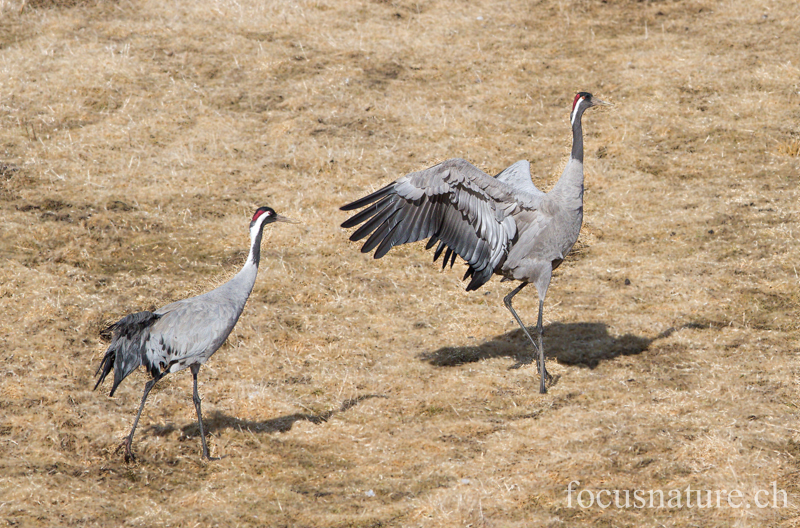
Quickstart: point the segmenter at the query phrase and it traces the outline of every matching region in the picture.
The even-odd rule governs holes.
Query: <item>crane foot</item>
[[[116,455],[120,450],[124,449],[124,461],[127,463],[136,462],[136,458],[131,449],[131,443],[129,438],[127,438],[117,446],[114,452]]]

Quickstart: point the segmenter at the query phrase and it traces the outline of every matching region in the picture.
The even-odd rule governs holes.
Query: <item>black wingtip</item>
[[[474,275],[475,269],[471,266],[469,266],[464,275],[462,279],[462,281],[463,281],[470,277]]]
[[[363,199],[362,199],[344,205],[339,208],[339,210],[344,211],[352,211],[360,208],[363,201]]]
[[[438,246],[434,253],[433,260],[433,262],[436,262],[446,247],[447,247],[443,241],[440,241]]]
[[[482,282],[481,284],[476,284],[474,280],[474,279],[467,285],[466,290],[467,292],[474,291],[478,289],[482,286]]]
[[[443,261],[442,264],[442,270],[443,270],[447,267],[448,261],[453,253],[452,249],[448,247],[445,246],[446,248]]]
[[[361,207],[358,204],[364,199],[360,199],[350,203],[340,206],[339,210],[344,211],[352,211],[357,209]]]
[[[345,211],[351,211],[373,203],[384,196],[391,191],[394,183],[388,185],[366,196],[340,207],[340,210]]]
[[[486,273],[486,269],[478,271],[479,270],[473,270],[472,277],[469,283],[466,288],[466,291],[474,291],[478,289],[486,283],[491,277],[492,273]]]
[[[116,390],[120,384],[122,380],[115,380],[114,384],[113,385],[109,394],[109,397],[113,397],[114,394]]]
[[[342,228],[350,228],[360,224],[366,221],[372,217],[379,214],[383,206],[388,202],[388,198],[385,198],[379,202],[375,203],[364,209],[350,218],[344,221],[341,225]]]

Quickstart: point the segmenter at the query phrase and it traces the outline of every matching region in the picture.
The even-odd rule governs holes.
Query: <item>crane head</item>
[[[298,221],[285,217],[276,213],[272,208],[264,206],[257,209],[254,214],[251,221],[250,226],[251,230],[255,225],[259,224],[263,227],[265,225],[277,221],[292,223],[299,223]]]
[[[586,92],[578,92],[575,97],[573,103],[573,110],[580,100],[584,101],[582,102],[588,103],[588,107],[600,105],[608,105],[610,104],[596,98],[590,93]]]
[[[593,106],[604,105],[608,105],[610,104],[594,97],[591,93],[585,92],[578,92],[574,97],[571,118],[571,122],[574,122],[576,117],[581,114],[585,110]]]

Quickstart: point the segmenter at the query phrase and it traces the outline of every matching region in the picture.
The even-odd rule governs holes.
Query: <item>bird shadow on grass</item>
[[[375,394],[367,394],[345,400],[338,409],[329,410],[318,414],[308,413],[295,413],[290,415],[278,417],[262,421],[244,420],[229,416],[219,411],[215,411],[203,416],[203,423],[206,434],[212,433],[227,429],[245,430],[254,433],[270,433],[288,432],[297,421],[308,421],[315,424],[320,424],[326,422],[336,414],[344,412],[366,400],[374,398],[388,398],[388,396]],[[175,426],[170,424],[166,426],[152,426],[148,428],[149,432],[157,436],[165,436],[175,430]],[[199,435],[199,426],[196,421],[181,428],[182,434],[187,437],[194,437]]]
[[[654,341],[666,338],[679,329],[688,328],[698,328],[698,323],[689,323],[678,328],[672,327],[652,338],[630,334],[619,336],[610,335],[606,323],[552,323],[544,328],[544,343],[545,353],[548,358],[556,358],[560,363],[593,369],[602,361],[609,360],[619,356],[635,355],[647,350]],[[456,366],[492,358],[505,357],[513,358],[516,363],[509,368],[513,369],[532,363],[535,358],[533,346],[520,328],[476,346],[456,347],[444,347],[434,351],[419,354],[418,358],[435,366],[445,367]],[[535,338],[535,328],[529,329]]]

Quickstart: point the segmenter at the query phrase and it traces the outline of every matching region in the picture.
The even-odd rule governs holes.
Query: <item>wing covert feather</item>
[[[162,317],[150,328],[150,337],[145,355],[152,365],[161,366],[162,370],[178,363],[188,364],[187,360],[201,355],[210,350],[216,350],[225,340],[238,319],[239,314],[234,306],[225,303],[207,302],[200,296],[168,304],[156,312]],[[183,367],[172,369],[173,372]]]

